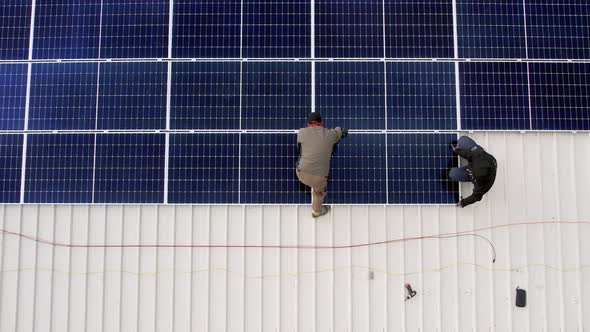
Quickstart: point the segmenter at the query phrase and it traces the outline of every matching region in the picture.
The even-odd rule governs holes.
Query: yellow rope
[[[586,269],[590,269],[590,266],[570,267],[561,267],[543,264],[531,264],[510,268],[504,268],[491,265],[487,266],[475,263],[467,262],[458,262],[458,263],[443,266],[439,268],[435,268],[409,272],[395,272],[383,270],[375,267],[354,265],[350,266],[337,266],[332,268],[320,269],[310,271],[292,272],[288,272],[280,274],[270,274],[254,275],[228,269],[224,268],[204,269],[185,271],[174,269],[167,269],[151,272],[140,272],[125,270],[108,269],[101,271],[78,272],[74,271],[66,271],[39,266],[5,270],[0,271],[1,274],[24,272],[48,272],[74,276],[89,276],[87,277],[101,276],[105,274],[118,273],[133,275],[140,277],[155,277],[159,275],[167,273],[186,274],[194,274],[214,272],[220,272],[229,274],[248,279],[262,279],[288,277],[295,278],[326,273],[332,273],[340,271],[347,271],[360,270],[367,273],[371,271],[385,275],[389,277],[418,275],[430,273],[440,273],[455,268],[466,267],[475,268],[482,271],[503,273],[512,272],[526,272],[533,269],[543,269],[561,273],[578,272]]]

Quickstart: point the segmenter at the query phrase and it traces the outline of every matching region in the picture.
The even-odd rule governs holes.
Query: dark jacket
[[[461,201],[463,207],[467,206],[481,200],[484,194],[490,190],[495,180],[497,167],[497,163],[494,157],[481,148],[477,147],[470,150],[456,148],[455,151],[458,155],[470,161],[466,168],[472,175],[472,181],[474,185],[474,189],[472,195],[466,198]]]

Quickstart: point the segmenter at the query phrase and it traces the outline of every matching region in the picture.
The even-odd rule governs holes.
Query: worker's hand
[[[464,207],[463,202],[463,198],[464,197],[460,196],[460,199],[457,204],[457,207],[463,208]]]
[[[348,134],[349,129],[347,128],[343,128],[341,129],[342,135],[342,137],[346,137]]]

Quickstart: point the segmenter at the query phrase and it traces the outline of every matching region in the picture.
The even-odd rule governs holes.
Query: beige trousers
[[[312,175],[308,174],[302,172],[297,169],[296,173],[300,181],[304,184],[312,188],[312,210],[315,212],[320,212],[322,208],[322,205],[327,193],[327,181],[328,177]]]

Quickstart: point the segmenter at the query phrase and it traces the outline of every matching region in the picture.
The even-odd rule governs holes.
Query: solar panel
[[[488,130],[499,130],[504,129],[523,130],[530,129],[530,111],[528,97],[527,63],[503,62],[485,63],[460,63],[461,116],[461,129]]]
[[[168,56],[169,12],[169,2],[165,0],[145,0],[141,1],[125,0],[102,0],[102,11],[100,53],[100,58],[163,58]]]
[[[387,203],[386,153],[385,134],[355,134],[343,138],[336,146],[333,156],[331,173],[328,184],[328,193],[326,202],[332,203],[365,204],[383,204]]]
[[[297,156],[295,134],[311,111],[321,112],[328,127],[348,127],[354,131],[337,145],[333,155],[327,202],[337,204],[445,204],[457,201],[458,187],[446,179],[446,171],[458,161],[447,146],[459,130],[590,130],[590,102],[588,97],[590,4],[580,0],[567,2],[488,0],[476,1],[392,0],[344,1],[264,0],[194,1],[36,0],[34,11],[31,1],[6,0],[0,6],[0,202],[63,203],[294,204],[310,203],[310,190],[299,182],[293,169]]]
[[[39,135],[28,135],[25,188],[25,202],[32,203],[92,203],[94,143],[95,134],[37,134]]]
[[[163,203],[164,193],[165,134],[98,134],[96,138],[94,189],[94,203]]]
[[[458,185],[448,179],[447,172],[452,167],[457,167],[458,159],[454,157],[450,146],[450,142],[457,139],[457,134],[389,134],[387,138],[388,172],[389,179],[388,183],[389,203],[404,204],[449,203],[457,202],[458,193]]]
[[[590,3],[585,0],[573,0],[565,2],[558,2],[551,0],[526,0],[527,44],[530,58],[543,59],[590,59]]]
[[[529,63],[530,71],[531,105],[532,129],[551,130],[590,130],[590,64],[586,63]]]
[[[376,58],[384,57],[383,18],[383,0],[346,1],[330,0],[315,0],[315,35],[316,57],[325,58]]]
[[[27,65],[17,64],[0,64],[0,130],[24,130],[24,121],[26,97],[27,73]]]
[[[242,134],[241,140],[240,163],[240,203],[259,204],[273,203],[282,204],[302,204],[310,201],[310,192],[297,180],[295,166],[297,158],[297,139],[295,134],[270,134]]]
[[[240,155],[240,139],[238,134],[216,133],[218,134],[175,134],[170,136],[169,178],[168,203],[239,203]]]
[[[387,111],[388,129],[435,130],[456,129],[457,117],[454,63],[407,62],[401,63],[387,63]]]
[[[249,58],[298,58],[311,57],[311,6],[309,1],[297,0],[278,1],[274,0],[243,0],[242,57]]]
[[[311,64],[304,62],[245,62],[242,67],[242,111],[241,128],[246,129],[297,129],[310,111],[311,103]]]
[[[458,48],[460,57],[469,58],[526,58],[525,19],[523,1],[505,0],[481,0],[477,1],[457,0],[457,7]]]
[[[453,13],[451,1],[426,0],[384,0],[385,16],[385,34],[386,56],[392,58],[452,58],[454,53],[453,30]]]
[[[39,130],[91,130],[96,128],[96,115],[98,68],[98,64],[94,63],[41,63],[32,65],[31,86],[28,125],[28,129]]]
[[[30,0],[5,0],[0,3],[0,59],[28,59],[29,44],[30,36],[31,14],[32,5]]]
[[[20,201],[22,160],[23,148],[23,135],[11,134],[2,134],[0,137],[0,202],[5,203],[17,203]]]
[[[124,62],[122,63],[108,63],[100,65],[100,75],[97,123],[97,129],[166,129],[167,64],[155,62]]]
[[[236,62],[183,62],[172,64],[172,80],[170,128],[175,129],[240,129],[240,92],[241,64]]]
[[[329,124],[342,127],[360,129],[385,129],[385,85],[384,64],[380,62],[321,62],[316,65],[316,108]]]
[[[99,54],[101,9],[101,0],[54,0],[50,1],[36,1],[34,44],[33,55],[34,59],[93,59],[98,58]]]
[[[174,0],[173,37],[173,56],[177,58],[240,58],[241,26],[241,0],[208,1]]]

